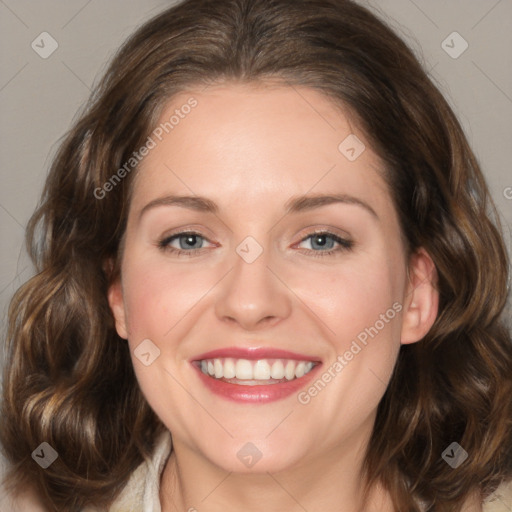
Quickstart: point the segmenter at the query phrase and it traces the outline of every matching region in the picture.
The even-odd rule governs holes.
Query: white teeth
[[[237,375],[236,374],[235,363],[233,359],[229,358],[225,360],[224,365],[224,377],[228,379],[233,378]]]
[[[219,359],[215,359],[214,362],[215,378],[222,378],[223,376],[223,367],[222,363]]]
[[[271,378],[271,374],[270,367],[269,363],[265,360],[258,360],[255,364],[253,370],[253,378],[256,380],[267,380]]]
[[[295,370],[295,376],[298,378],[304,376],[305,372],[305,364],[304,362],[300,362],[297,366]]]
[[[295,376],[295,362],[290,360],[286,365],[285,370],[285,378],[288,380],[292,380]]]
[[[243,380],[249,380],[253,379],[253,371],[251,361],[243,359],[238,359],[235,366],[236,374],[236,378]]]
[[[274,379],[280,379],[284,378],[285,373],[284,366],[282,362],[278,360],[273,363],[271,370],[271,378]]]
[[[258,381],[281,380],[285,378],[287,381],[302,377],[313,369],[315,365],[312,361],[306,361],[275,359],[263,359],[255,361],[244,359],[222,358],[214,358],[216,359],[200,360],[200,368],[203,373],[217,379],[231,379],[235,378],[242,381]],[[251,385],[258,385],[254,383]]]

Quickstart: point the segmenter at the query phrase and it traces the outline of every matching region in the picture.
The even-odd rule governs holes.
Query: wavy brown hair
[[[79,511],[84,505],[109,506],[144,456],[151,454],[157,433],[164,428],[143,397],[135,377],[127,344],[117,336],[107,300],[107,287],[119,274],[120,243],[125,227],[134,169],[100,200],[97,192],[146,140],[170,98],[192,86],[227,82],[276,82],[313,88],[348,109],[384,162],[385,176],[411,252],[423,246],[434,260],[439,276],[440,305],[438,318],[427,336],[418,343],[402,346],[392,379],[380,404],[365,463],[368,487],[380,482],[391,495],[397,511],[457,511],[475,490],[484,498],[512,476],[512,344],[501,315],[507,299],[508,261],[497,216],[479,166],[455,115],[405,43],[387,25],[365,8],[348,0],[187,0],[161,13],[141,27],[120,49],[77,122],[63,141],[51,167],[41,203],[28,225],[27,244],[38,273],[16,292],[10,306],[0,439],[12,467],[7,483],[16,490],[30,483],[50,510]],[[46,440],[60,456],[44,471],[30,458],[33,449]],[[465,462],[453,470],[440,455],[455,440],[470,454]]]

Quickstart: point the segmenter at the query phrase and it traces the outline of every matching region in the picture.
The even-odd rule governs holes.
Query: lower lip
[[[201,371],[196,365],[192,365],[198,373],[201,380],[210,391],[217,395],[229,400],[239,403],[267,403],[286,398],[302,389],[311,381],[321,364],[317,364],[312,370],[302,377],[281,383],[249,386],[250,385],[239,385],[226,382],[208,376]]]

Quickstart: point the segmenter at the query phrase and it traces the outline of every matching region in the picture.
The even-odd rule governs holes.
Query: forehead
[[[134,192],[134,202],[165,192],[196,194],[230,202],[241,200],[248,206],[254,201],[254,206],[266,195],[268,205],[274,200],[284,202],[295,194],[337,192],[363,195],[369,201],[389,202],[390,198],[382,175],[383,165],[348,111],[313,89],[296,86],[233,83],[187,90],[175,95],[166,105],[155,128],[150,136],[155,143],[153,148],[140,164]]]

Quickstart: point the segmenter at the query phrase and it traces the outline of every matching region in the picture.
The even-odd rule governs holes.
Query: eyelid
[[[294,243],[292,247],[295,247],[307,240],[310,239],[316,235],[324,235],[334,240],[338,247],[323,251],[315,251],[311,249],[297,249],[307,251],[308,254],[315,256],[329,256],[338,253],[352,250],[355,244],[354,240],[349,236],[342,236],[326,229],[316,229],[318,230],[311,231],[298,242]]]
[[[165,231],[162,235],[158,235],[158,242],[164,241],[173,237],[181,235],[191,234],[195,235],[200,236],[208,241],[212,243],[210,238],[214,238],[213,234],[206,228],[203,225],[191,224],[187,225]]]
[[[349,232],[333,226],[325,225],[317,226],[309,226],[301,230],[302,236],[301,234],[300,242],[304,241],[304,240],[313,235],[318,234],[324,234],[333,236],[338,237],[342,239],[347,241],[354,242],[353,238]]]
[[[184,229],[186,230],[181,230],[173,233],[173,232],[166,234],[159,238],[158,245],[162,246],[165,244],[167,244],[176,239],[178,239],[182,236],[190,235],[199,237],[203,239],[207,242],[214,245],[218,245],[213,242],[205,235],[199,231],[191,229]],[[191,252],[190,250],[185,252]]]

